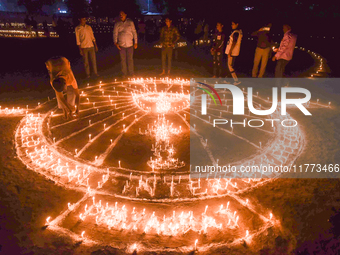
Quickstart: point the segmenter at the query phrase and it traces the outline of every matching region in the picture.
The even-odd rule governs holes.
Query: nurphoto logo
[[[245,115],[245,101],[247,101],[247,105],[250,113],[259,116],[272,115],[278,108],[279,103],[278,98],[278,87],[272,87],[272,104],[270,109],[255,109],[253,101],[253,87],[247,87],[247,100],[245,100],[244,92],[237,86],[229,84],[215,84],[213,87],[204,83],[199,82],[197,83],[210,89],[217,97],[222,107],[222,102],[220,97],[215,89],[227,89],[231,92],[233,105],[233,115]],[[305,107],[303,104],[308,103],[311,98],[311,94],[310,91],[304,88],[290,87],[281,87],[281,93],[280,108],[282,117],[283,116],[287,115],[286,108],[287,110],[287,105],[295,105],[305,115],[312,115]],[[280,121],[282,126],[289,127],[297,126],[297,121],[293,119],[286,119],[282,121],[279,119],[252,119],[248,120],[246,119],[242,122],[236,122],[231,119],[230,120],[224,119],[213,119],[213,126],[230,123],[231,125],[236,124],[240,124],[245,127],[247,122],[249,127],[262,127],[266,121],[271,122],[273,128],[275,121]],[[207,94],[210,96],[216,105],[217,105],[216,101],[212,93],[205,88],[197,87],[199,89],[207,93],[205,94],[201,94],[201,114],[206,116],[207,112]],[[287,98],[288,93],[297,93],[304,94],[305,98]],[[261,123],[258,125],[251,124],[255,122],[259,122]]]

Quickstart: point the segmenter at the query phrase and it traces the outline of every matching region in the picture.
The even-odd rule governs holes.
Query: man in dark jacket
[[[165,19],[166,26],[165,26],[161,29],[160,40],[162,48],[162,73],[159,75],[165,75],[166,63],[166,58],[168,58],[168,75],[170,74],[172,58],[173,49],[180,37],[178,30],[176,27],[172,26],[172,21],[169,17]]]
[[[216,26],[216,32],[213,37],[213,44],[211,49],[211,53],[213,57],[213,78],[216,78],[216,76],[221,77],[222,65],[222,55],[223,57],[222,51],[224,47],[225,37],[225,35],[222,30],[223,26],[221,22],[218,22]]]
[[[270,27],[271,29],[272,24],[269,24],[254,32],[250,35],[258,37],[257,43],[257,47],[255,52],[253,69],[252,70],[252,77],[256,78],[254,77],[262,78],[265,72],[265,71],[272,45],[272,41],[269,35]],[[257,77],[259,63],[261,62],[260,72],[259,73]]]

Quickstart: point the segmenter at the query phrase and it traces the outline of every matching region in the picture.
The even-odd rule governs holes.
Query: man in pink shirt
[[[285,24],[283,27],[284,36],[280,44],[280,48],[273,50],[278,53],[276,53],[272,60],[275,61],[277,60],[277,62],[275,70],[275,78],[279,78],[283,77],[283,74],[286,66],[293,56],[293,52],[295,48],[297,38],[296,35],[292,34],[291,32],[291,28],[289,25]]]

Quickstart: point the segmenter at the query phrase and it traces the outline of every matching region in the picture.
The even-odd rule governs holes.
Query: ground
[[[7,254],[125,254],[125,251],[109,247],[88,247],[81,243],[76,243],[68,238],[57,236],[54,232],[44,228],[45,219],[49,215],[58,215],[61,211],[65,210],[70,199],[80,200],[81,194],[71,190],[67,190],[56,185],[42,176],[26,168],[24,164],[17,158],[14,141],[14,132],[22,117],[1,117],[0,179],[0,253]],[[262,247],[245,243],[235,246],[229,250],[221,249],[212,250],[208,254],[285,254],[289,253],[304,254],[318,253],[325,254],[337,254],[340,249],[338,239],[339,231],[335,228],[339,227],[340,196],[339,190],[340,186],[338,179],[278,179],[251,191],[243,196],[251,197],[251,201],[259,203],[263,208],[271,209],[276,218],[280,220],[282,226],[278,229],[268,229],[260,243]],[[47,76],[43,72],[43,60],[40,67],[23,73],[9,68],[1,78],[3,92],[0,96],[2,107],[14,105],[34,107],[39,102],[47,101],[47,96],[53,97],[53,92],[48,84]],[[317,132],[306,134],[314,137],[313,142],[308,144],[306,149],[298,162],[305,162],[315,158],[331,163],[338,163],[339,157],[339,110],[331,110],[325,114],[319,113],[326,120],[333,124]],[[180,56],[178,61],[174,63],[174,75],[188,78],[192,76],[201,77],[210,76],[209,60],[204,52],[190,48],[184,51],[191,57],[191,61],[186,61]],[[159,53],[150,47],[141,46],[146,53],[144,56],[136,54],[135,64],[138,75],[145,75],[154,76],[160,73],[160,64]],[[106,46],[98,56],[99,69],[103,79],[117,76],[119,69],[117,51],[111,46]],[[82,87],[86,85],[86,81],[82,80],[83,74],[80,59],[73,55],[74,71]],[[305,122],[304,126],[319,126],[322,120]],[[241,66],[245,71],[242,75],[247,76],[249,63]],[[18,64],[28,68],[30,62],[26,59],[26,63]],[[305,71],[294,73],[293,69],[290,74],[297,76]],[[306,55],[305,63],[313,63]],[[9,87],[14,85],[20,91],[15,91]],[[105,68],[108,64],[112,64],[112,68]],[[308,64],[302,68],[308,70]],[[111,57],[104,58],[105,54]],[[273,71],[273,66],[268,68]],[[72,57],[72,52],[68,54]]]

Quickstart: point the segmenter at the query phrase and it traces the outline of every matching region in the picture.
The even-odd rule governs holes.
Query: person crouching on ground
[[[45,64],[50,76],[50,81],[51,85],[55,92],[58,104],[58,108],[63,110],[65,120],[66,119],[71,119],[74,111],[75,116],[79,116],[79,103],[80,99],[78,87],[77,82],[72,72],[69,60],[64,57],[53,57],[48,60]],[[64,98],[63,92],[66,92],[67,99]]]
[[[223,59],[222,49],[224,48],[225,34],[222,32],[223,26],[221,22],[217,22],[216,28],[216,32],[213,37],[213,44],[211,49],[211,53],[213,57],[213,78],[220,77],[221,77],[222,67],[222,57]]]

